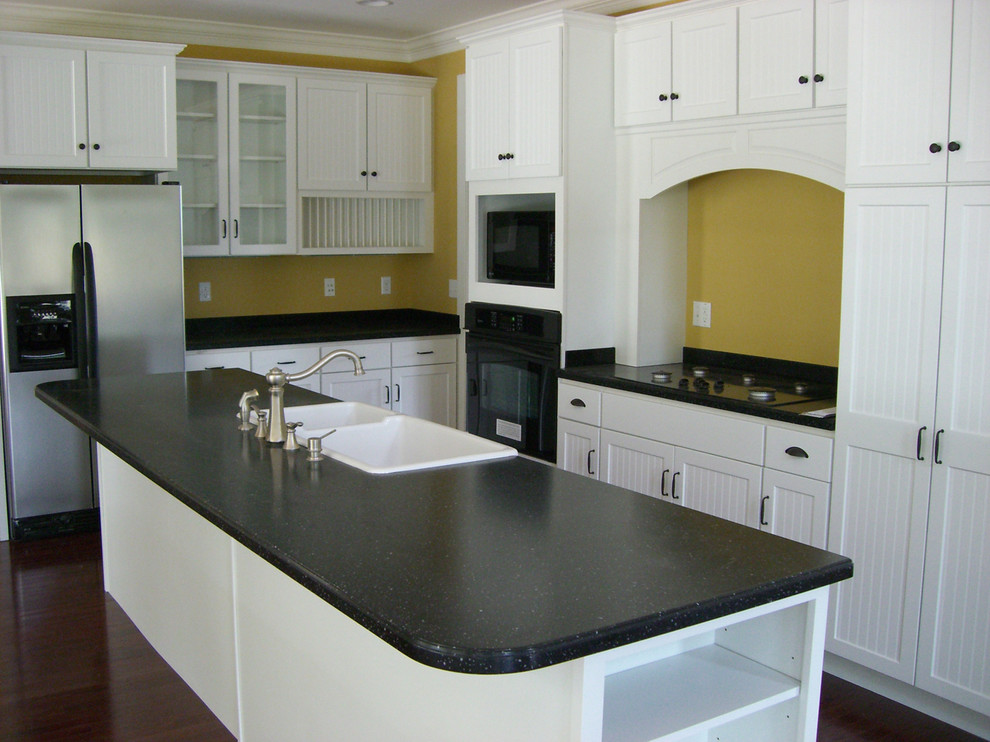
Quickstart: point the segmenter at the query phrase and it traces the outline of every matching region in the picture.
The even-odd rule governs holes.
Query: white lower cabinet
[[[657,498],[670,499],[671,470],[673,466],[674,454],[674,447],[664,443],[604,429],[601,433],[601,480],[628,489]]]
[[[390,397],[391,379],[391,368],[383,369],[366,369],[365,374],[361,376],[355,376],[353,371],[341,371],[322,374],[320,378],[321,393],[342,401],[361,402],[367,404],[391,409]]]
[[[432,336],[421,338],[344,342],[327,345],[314,344],[274,346],[218,351],[194,351],[186,353],[186,371],[228,368],[241,368],[263,375],[275,366],[290,374],[304,371],[333,350],[348,349],[358,354],[366,373],[356,377],[351,361],[345,357],[335,359],[312,376],[290,383],[344,401],[362,402],[450,426],[456,427],[456,338],[452,336]],[[267,392],[259,387],[263,400],[267,399]]]
[[[827,431],[805,431],[793,425],[758,423],[748,416],[729,413],[716,413],[690,405],[622,392],[602,392],[586,385],[563,381],[559,382],[558,466],[563,469],[820,548],[826,546],[830,488],[832,437]]]
[[[751,527],[759,527],[759,509],[762,474],[762,467],[698,451],[678,448],[675,452],[673,472],[671,479],[671,500],[678,500],[686,507]]]
[[[213,370],[229,368],[239,368],[251,371],[251,355],[249,350],[211,351],[190,351],[185,354],[185,368],[186,372],[205,370]]]
[[[598,468],[601,430],[598,426],[566,419],[558,419],[557,434],[557,463],[560,468],[594,479],[600,478]]]

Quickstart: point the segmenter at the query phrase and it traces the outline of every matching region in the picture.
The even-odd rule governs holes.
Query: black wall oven
[[[561,313],[554,311],[471,302],[466,305],[465,318],[467,366],[467,432],[515,447],[522,453],[551,462],[556,460],[557,373],[560,367],[561,343]]]

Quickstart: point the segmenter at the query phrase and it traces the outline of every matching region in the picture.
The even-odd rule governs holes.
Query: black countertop
[[[636,367],[617,364],[602,364],[570,367],[558,371],[558,378],[662,398],[769,419],[777,420],[824,430],[835,431],[835,417],[819,417],[803,413],[818,411],[825,407],[835,407],[835,402],[812,401],[778,407],[723,398],[716,394],[701,395],[669,386],[662,386],[652,382],[652,372],[664,366],[652,366]]]
[[[241,543],[408,656],[430,666],[468,673],[508,673],[538,668],[661,634],[848,578],[852,573],[851,560],[522,458],[390,475],[371,475],[330,459],[309,465],[303,451],[288,453],[237,430],[235,412],[242,391],[264,387],[263,377],[236,369],[176,374],[55,382],[38,386],[37,396],[124,460]],[[286,405],[305,404],[327,399],[301,388],[286,388]]]
[[[186,350],[220,349],[255,346],[347,341],[378,338],[407,337],[446,334],[460,334],[459,315],[412,309],[389,309],[357,311],[187,319],[186,324]]]

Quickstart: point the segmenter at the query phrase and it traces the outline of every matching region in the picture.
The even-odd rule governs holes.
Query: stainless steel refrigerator
[[[43,382],[81,377],[110,377],[123,374],[180,371],[184,369],[184,332],[180,194],[178,186],[128,185],[0,185],[0,309],[3,331],[2,408],[4,464],[11,538],[24,538],[96,527],[98,514],[90,439],[34,397],[34,387]]]

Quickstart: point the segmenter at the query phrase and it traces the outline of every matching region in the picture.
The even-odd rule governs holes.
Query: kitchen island
[[[709,732],[735,732],[740,739],[814,739],[828,585],[852,575],[850,560],[521,458],[387,475],[371,475],[331,459],[309,464],[304,454],[270,447],[236,426],[237,399],[249,388],[265,389],[261,376],[235,369],[44,384],[37,395],[98,441],[106,588],[149,640],[240,740],[384,739],[483,740],[709,739]],[[286,405],[310,404],[326,398],[288,387]]]

